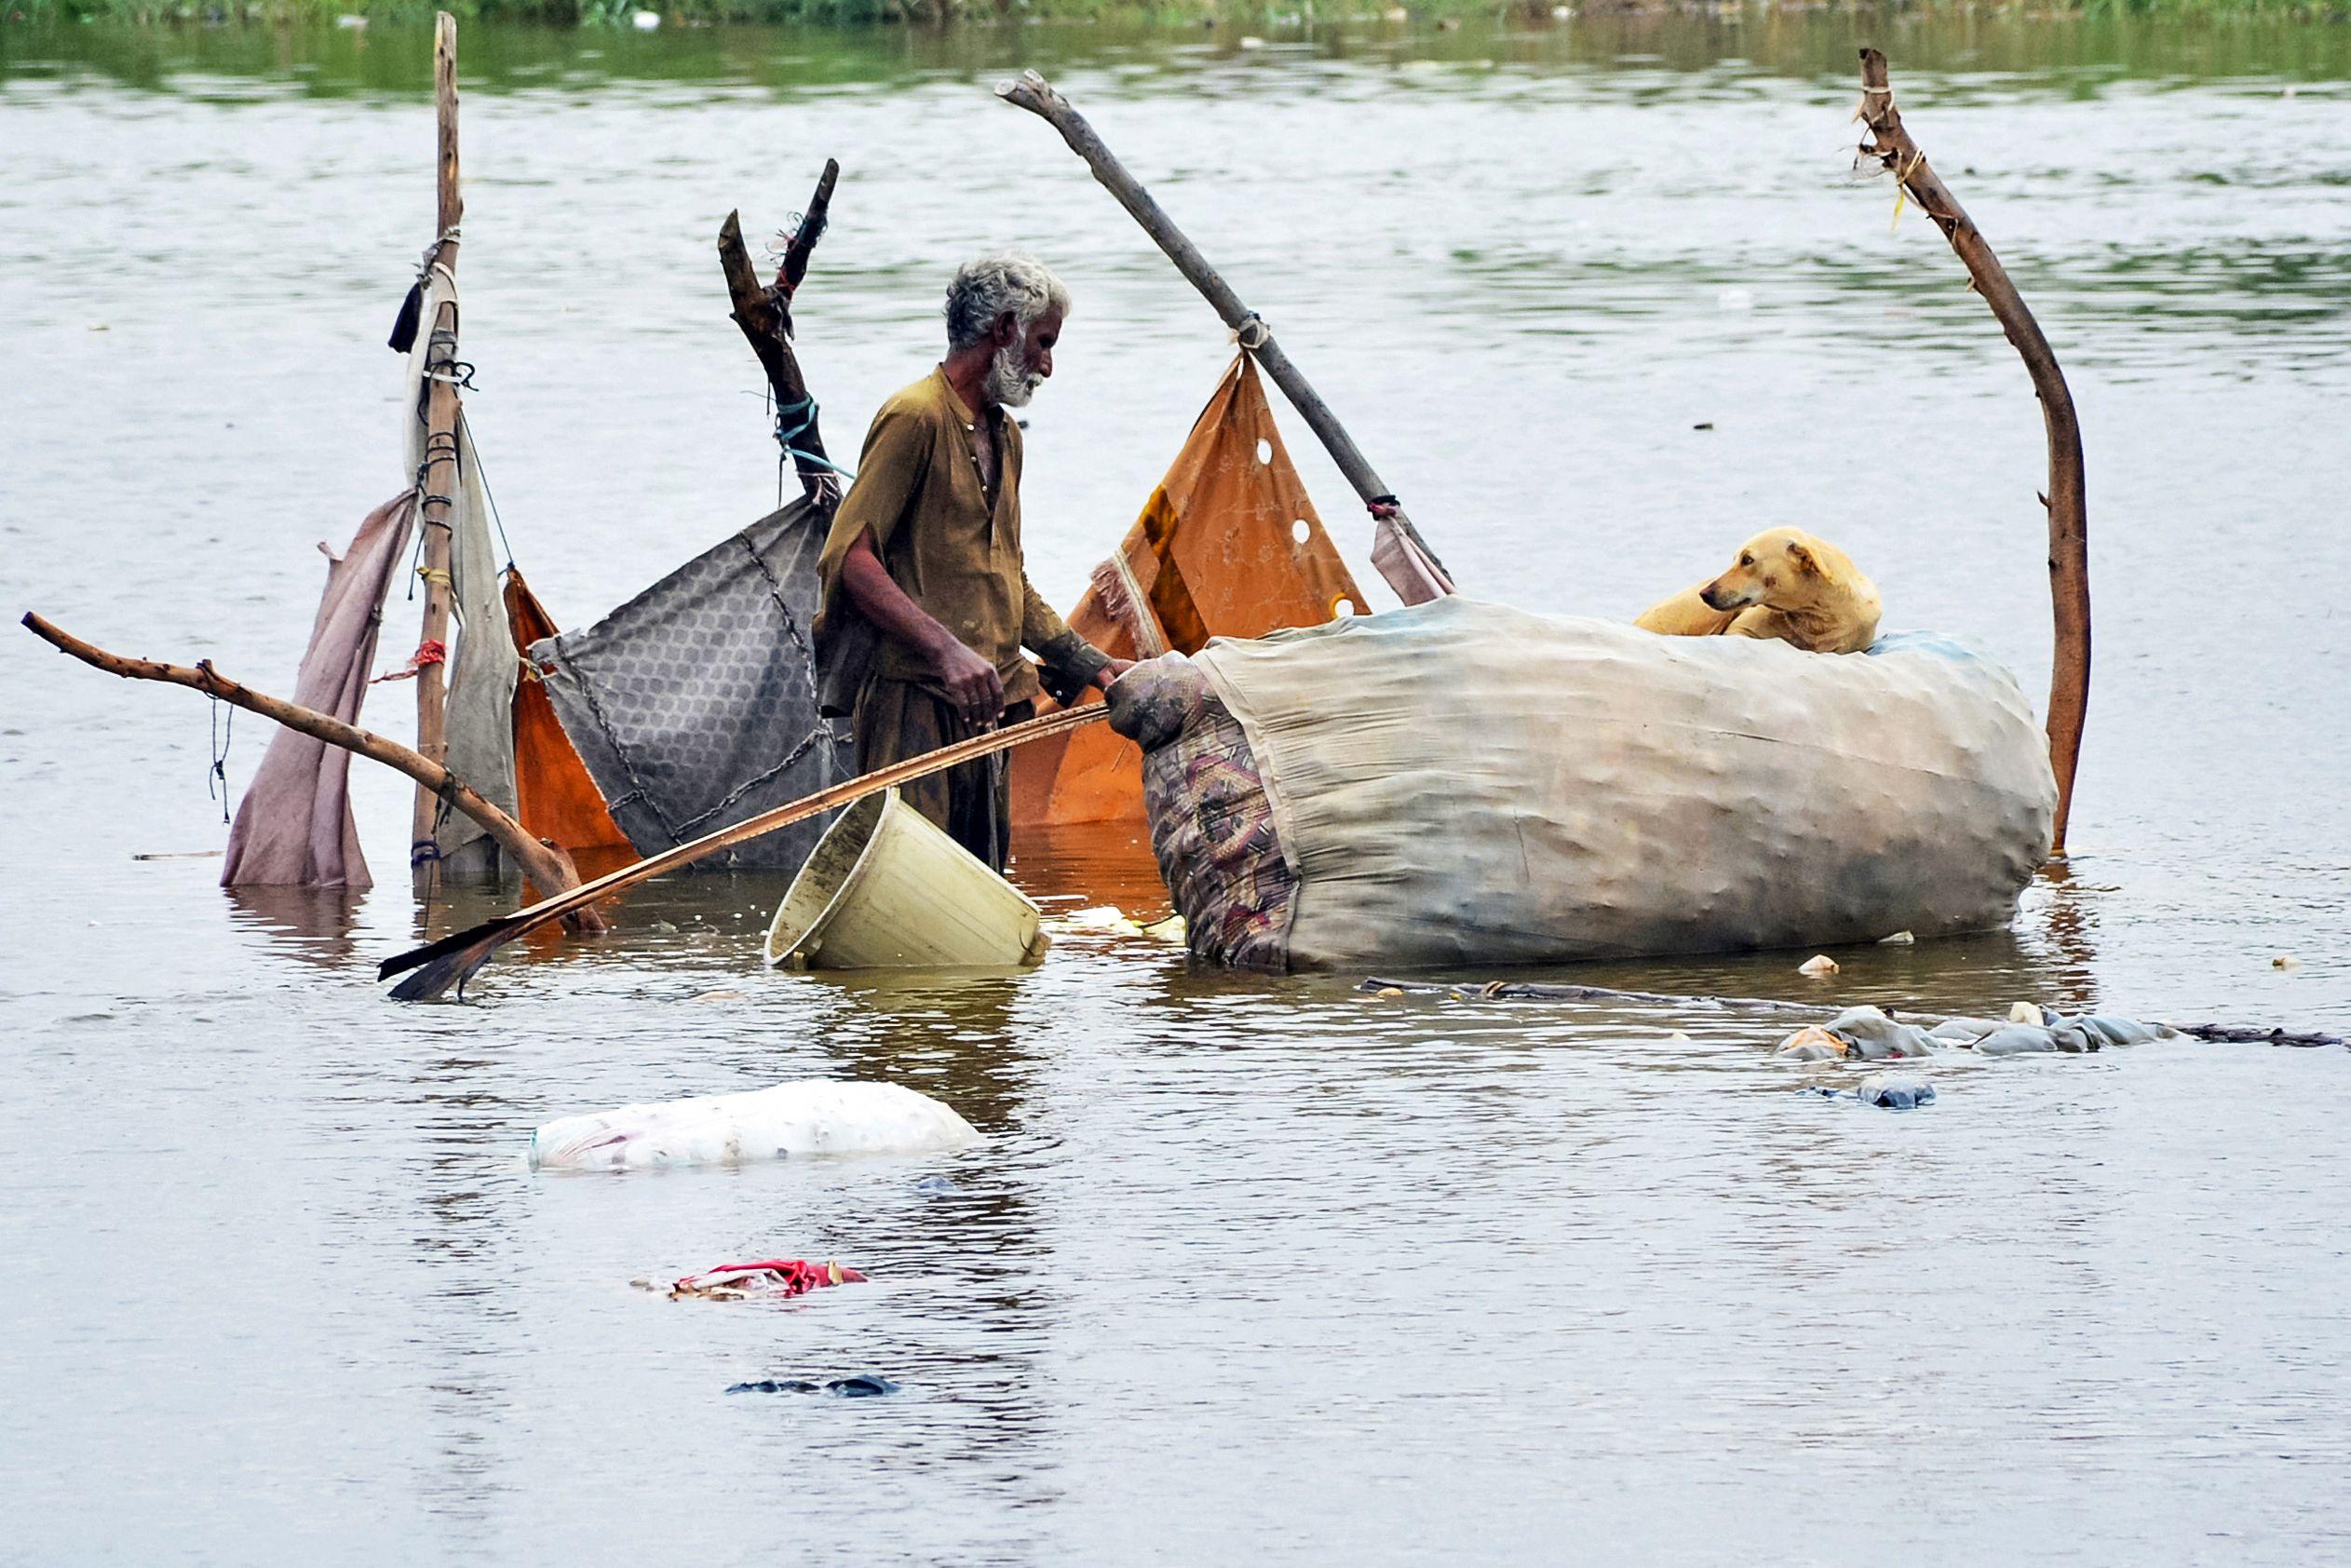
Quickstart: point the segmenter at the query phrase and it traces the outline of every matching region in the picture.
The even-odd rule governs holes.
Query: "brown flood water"
[[[2351,1054],[2206,1045],[1926,1066],[1939,1102],[1904,1115],[1797,1093],[1852,1075],[1771,1061],[1772,1029],[1685,1010],[1365,999],[1331,980],[1200,975],[1151,941],[1068,927],[1040,970],[1007,980],[783,978],[755,966],[774,881],[694,877],[629,899],[615,939],[510,954],[463,1007],[386,1004],[372,968],[425,929],[399,872],[406,786],[367,777],[356,798],[381,886],[364,896],[220,892],[215,860],[132,858],[219,847],[200,700],[101,680],[16,634],[0,641],[6,1180],[0,1183],[0,1474],[9,1561],[619,1561],[746,1546],[866,1561],[2326,1561],[2351,1537],[2344,1142]],[[2071,373],[2087,432],[2100,643],[2071,864],[1999,936],[1854,953],[1820,986],[1782,955],[1577,970],[1604,983],[1999,1009],[2022,997],[2142,1014],[2342,1028],[2351,1014],[2347,493],[2351,459],[2351,35],[2343,31],[1811,17],[1238,35],[1007,27],[943,34],[466,30],[465,119],[469,410],[518,558],[559,617],[592,617],[774,502],[774,452],[710,252],[721,217],[780,223],[830,153],[845,173],[802,311],[804,354],[837,445],[936,355],[936,296],[961,254],[1008,241],[1047,255],[1077,291],[1057,377],[1032,410],[1027,502],[1035,577],[1064,602],[1140,507],[1230,352],[1221,328],[1047,130],[985,90],[1024,62],[1053,74],[1306,365],[1469,590],[1538,610],[1628,616],[1769,522],[1798,521],[1844,544],[1885,588],[1889,624],[1967,634],[2046,689],[2040,423],[2021,373],[1934,230],[1849,173],[1857,40],[1886,46],[1912,127],[2008,262]],[[431,222],[426,34],[0,28],[0,541],[13,600],[107,645],[289,685],[331,541],[400,483],[388,322]],[[940,1095],[991,1136],[970,1154],[603,1179],[534,1179],[520,1158],[531,1128],[561,1114],[820,1075],[889,1077]],[[1132,835],[1065,834],[1021,845],[1017,875],[1055,912],[1166,904]],[[628,1287],[742,1254],[839,1256],[875,1279],[782,1307],[668,1303]],[[738,1379],[877,1372],[902,1386],[878,1400],[723,1395]],[[1328,464],[1300,450],[1308,482],[1363,581],[1368,531]],[[226,764],[241,788],[264,741],[244,720]],[[397,686],[368,715],[398,735],[411,709]],[[412,635],[396,600],[384,662]]]

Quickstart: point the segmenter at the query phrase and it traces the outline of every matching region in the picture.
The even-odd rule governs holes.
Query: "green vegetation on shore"
[[[1138,22],[1306,25],[1368,21],[1445,23],[1468,18],[1551,21],[1583,14],[1617,16],[1683,8],[1709,13],[1822,8],[1815,0],[1591,0],[1565,7],[1547,0],[0,0],[0,20],[99,20],[132,24],[183,22],[320,25],[350,20],[418,21],[443,8],[466,19],[587,26],[628,26],[637,12],[651,11],[670,24],[753,23],[859,23],[1118,20]],[[1974,8],[1998,14],[2176,17],[2296,17],[2351,20],[2351,0],[1992,0]],[[1923,0],[1914,9],[1943,9],[1937,0]]]

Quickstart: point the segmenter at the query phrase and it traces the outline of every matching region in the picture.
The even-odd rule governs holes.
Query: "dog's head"
[[[1710,609],[1731,611],[1760,604],[1774,608],[1796,608],[1811,600],[1821,576],[1820,546],[1809,534],[1792,527],[1768,530],[1744,544],[1733,567],[1701,588],[1700,597]]]

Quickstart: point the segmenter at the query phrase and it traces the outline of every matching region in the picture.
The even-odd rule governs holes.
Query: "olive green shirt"
[[[830,647],[847,646],[838,623],[858,615],[841,592],[842,565],[854,540],[868,531],[891,578],[923,610],[996,669],[1007,705],[1035,699],[1040,689],[1034,668],[1020,649],[1041,650],[1069,629],[1025,577],[1019,494],[1022,451],[1020,428],[999,410],[990,413],[999,470],[993,496],[983,486],[974,438],[975,415],[953,388],[942,369],[886,399],[870,427],[855,479],[833,519],[821,559],[822,602],[815,630],[820,662]],[[873,672],[889,679],[923,683],[933,673],[918,653],[883,637],[872,653]]]

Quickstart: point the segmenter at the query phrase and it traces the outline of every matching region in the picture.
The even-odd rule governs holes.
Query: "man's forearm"
[[[929,666],[939,690],[970,724],[980,726],[993,722],[1004,707],[1004,691],[999,672],[921,607],[890,577],[867,534],[860,534],[843,561],[841,583],[853,603],[884,635],[908,648]]]
[[[961,645],[950,631],[912,599],[892,578],[873,549],[871,534],[860,534],[844,558],[840,583],[858,610],[886,637],[936,662],[949,648]]]

